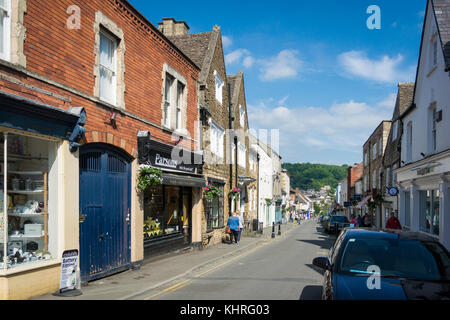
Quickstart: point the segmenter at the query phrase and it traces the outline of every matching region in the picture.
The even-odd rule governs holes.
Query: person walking
[[[234,243],[233,242],[233,237],[234,239],[236,244],[238,244],[237,235],[238,237],[239,225],[239,218],[237,217],[235,211],[234,213],[233,211],[232,216],[230,216],[227,222],[227,226],[230,230],[230,244]]]
[[[386,229],[397,229],[401,230],[402,228],[399,220],[395,215],[393,211],[391,212],[391,216],[386,223]]]
[[[243,215],[240,211],[236,211],[236,214],[239,220],[239,228],[237,236],[237,245],[240,241],[240,240],[242,232],[244,225],[244,220]]]
[[[350,223],[353,224],[353,227],[357,227],[358,226],[358,222],[357,219],[356,219],[354,214],[352,214],[351,217]]]

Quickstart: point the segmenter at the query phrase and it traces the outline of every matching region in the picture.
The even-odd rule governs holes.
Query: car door
[[[342,232],[336,240],[329,253],[328,259],[330,262],[331,266],[330,270],[326,270],[324,275],[324,279],[325,283],[324,282],[323,300],[334,300],[335,289],[334,284],[335,286],[334,272],[337,260],[342,243],[345,237],[346,232]]]

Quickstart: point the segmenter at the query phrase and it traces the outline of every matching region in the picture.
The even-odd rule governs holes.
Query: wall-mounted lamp
[[[113,111],[112,111],[109,118],[109,121],[105,121],[104,123],[110,125],[115,129],[117,128],[116,119],[117,113],[116,113]]]

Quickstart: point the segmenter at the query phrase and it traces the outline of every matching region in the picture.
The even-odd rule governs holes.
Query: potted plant
[[[232,188],[234,189],[230,190],[228,194],[229,198],[234,199],[239,199],[240,194],[241,190],[237,188]]]
[[[205,193],[205,198],[210,201],[219,196],[220,196],[221,192],[222,192],[221,189],[211,184],[209,184],[204,187],[203,186],[204,195]]]
[[[153,188],[162,184],[162,172],[160,169],[154,168],[149,165],[141,164],[138,169],[137,181],[137,189],[143,192],[149,188]]]

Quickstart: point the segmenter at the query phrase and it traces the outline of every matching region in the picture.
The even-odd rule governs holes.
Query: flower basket
[[[217,197],[219,197],[222,191],[221,190],[221,189],[211,184],[209,184],[204,187],[203,188],[203,192],[204,190],[205,197],[208,201],[212,200]]]
[[[267,205],[270,206],[273,202],[273,200],[269,198],[266,198],[265,200]]]
[[[234,199],[239,199],[241,190],[237,188],[233,188],[233,189],[229,191],[228,196],[229,198]]]
[[[154,168],[149,165],[144,164],[139,166],[138,170],[137,181],[137,189],[143,192],[149,188],[153,188],[162,184],[162,172],[160,169]]]

